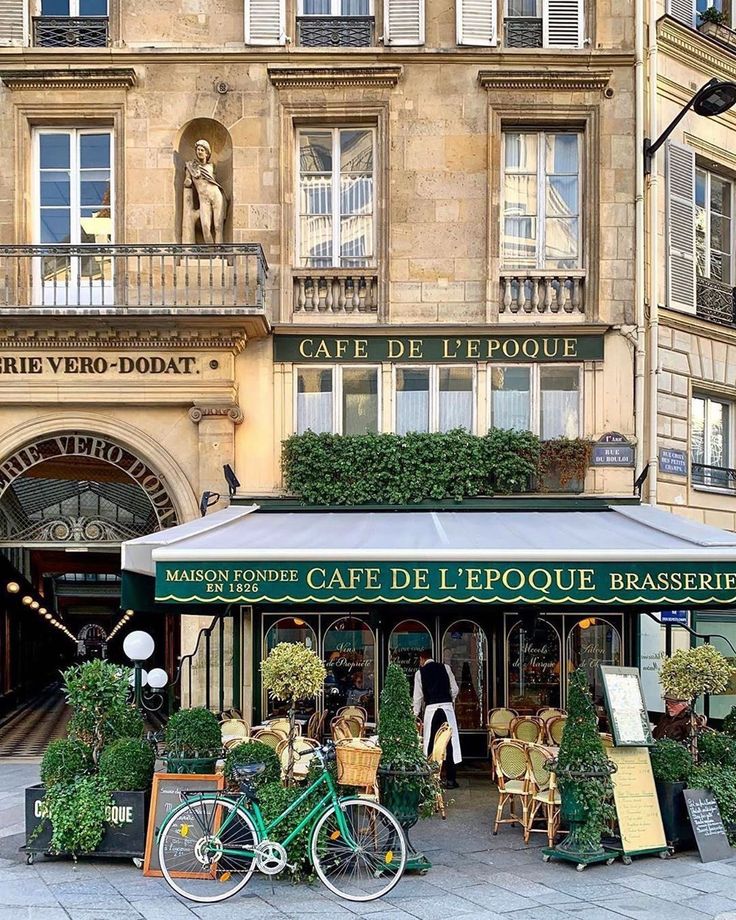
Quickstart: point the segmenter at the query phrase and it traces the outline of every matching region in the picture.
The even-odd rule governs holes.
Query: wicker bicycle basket
[[[356,740],[340,742],[336,746],[337,779],[339,784],[366,787],[375,785],[377,781],[377,772],[382,752],[379,747],[356,739]]]

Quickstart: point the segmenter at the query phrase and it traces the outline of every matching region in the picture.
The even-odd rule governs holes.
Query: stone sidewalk
[[[145,878],[129,861],[81,861],[76,869],[70,862],[40,858],[30,867],[17,849],[23,842],[23,787],[37,780],[37,764],[0,760],[0,920],[215,920],[267,920],[303,916],[308,920],[367,917],[377,920],[466,920],[502,918],[506,920],[701,920],[736,920],[736,852],[732,860],[704,865],[692,854],[671,859],[639,858],[630,866],[591,866],[582,873],[563,863],[542,863],[540,852],[544,835],[535,835],[531,846],[525,847],[517,829],[503,828],[495,839],[490,833],[492,807],[491,788],[486,780],[463,778],[445,823],[438,818],[420,823],[412,837],[435,865],[426,877],[406,876],[387,898],[364,906],[338,900],[319,884],[295,885],[255,876],[244,893],[221,905],[199,907],[181,902],[160,879]]]

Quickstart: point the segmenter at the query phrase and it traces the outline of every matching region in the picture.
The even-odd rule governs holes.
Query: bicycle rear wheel
[[[231,801],[213,796],[184,802],[173,812],[162,833],[158,845],[159,861],[164,878],[173,890],[186,899],[202,903],[213,903],[225,900],[240,891],[248,882],[255,868],[253,853],[258,841],[256,828],[246,811]]]
[[[403,831],[394,815],[383,806],[370,800],[358,798],[340,801],[339,806],[345,821],[347,834],[343,833],[338,821],[336,806],[332,806],[321,816],[316,825],[311,839],[311,858],[318,877],[327,888],[339,896],[351,901],[370,901],[380,898],[392,890],[401,878],[406,864],[407,852]]]

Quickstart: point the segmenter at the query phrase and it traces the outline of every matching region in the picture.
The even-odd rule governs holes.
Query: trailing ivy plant
[[[540,441],[533,433],[502,429],[493,429],[482,439],[485,463],[492,491],[502,494],[526,492],[532,489],[539,473],[540,451]]]
[[[113,803],[110,787],[98,776],[79,777],[73,782],[56,783],[46,789],[41,808],[42,816],[51,822],[52,834],[49,850],[52,854],[77,856],[94,851],[99,846],[104,833],[106,820]],[[34,835],[39,833],[46,822],[42,820]]]
[[[693,768],[688,781],[689,788],[697,789],[701,788],[710,790],[716,799],[731,846],[736,845],[736,768],[714,764],[703,764]]]
[[[694,766],[692,754],[686,746],[677,741],[667,738],[661,738],[650,750],[652,769],[655,780],[662,782],[671,783],[685,782]]]
[[[543,491],[554,491],[556,487],[555,479],[564,490],[573,482],[578,481],[583,484],[590,463],[592,450],[592,442],[584,439],[558,438],[541,442],[539,465]]]

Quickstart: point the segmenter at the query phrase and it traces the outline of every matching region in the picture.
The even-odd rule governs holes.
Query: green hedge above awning
[[[294,562],[257,563],[163,562],[156,563],[156,601],[163,603],[220,603],[224,602],[313,603],[459,603],[577,605],[632,605],[673,607],[736,604],[736,571],[731,563],[706,562],[678,563],[596,563],[575,565],[553,561],[541,563],[374,562]]]

